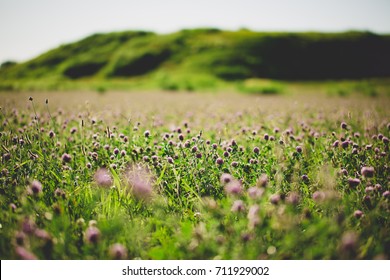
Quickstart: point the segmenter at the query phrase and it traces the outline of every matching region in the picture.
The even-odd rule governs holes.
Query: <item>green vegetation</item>
[[[264,79],[291,80],[355,79],[385,77],[390,77],[390,36],[363,32],[327,33],[264,33],[245,30],[235,31],[225,31],[214,29],[196,29],[182,31],[165,35],[160,35],[149,32],[135,31],[100,34],[96,34],[77,42],[61,46],[25,63],[16,64],[12,62],[5,62],[0,69],[0,90],[61,90],[84,89],[94,90],[98,89],[157,89],[190,91],[197,90],[208,90],[232,88],[241,89],[245,92],[277,92],[281,90],[280,86],[271,85],[268,89],[253,84],[248,87],[243,80]]]
[[[0,259],[337,259],[388,259],[390,250],[389,219],[390,206],[389,169],[390,36],[361,32],[333,33],[261,33],[244,30],[233,32],[214,29],[197,29],[162,35],[142,31],[96,34],[78,42],[61,46],[25,63],[4,62],[0,69],[0,164]]]
[[[278,94],[283,92],[284,86],[280,83],[279,83],[272,81],[261,79],[247,79],[238,85],[238,90],[242,92],[260,94]]]
[[[0,118],[1,165],[0,188],[0,259],[7,259],[224,259],[388,259],[390,250],[389,219],[389,147],[390,127],[388,109],[389,97],[381,95],[374,97],[362,94],[358,96],[318,93],[318,86],[314,85],[313,92],[297,93],[284,92],[283,96],[276,95],[264,96],[239,94],[119,93],[101,91],[81,94],[77,92],[59,93],[1,93],[0,98],[1,113]],[[252,80],[243,85],[247,89],[260,90],[280,87],[265,81]],[[346,83],[339,85],[348,89],[351,85]]]

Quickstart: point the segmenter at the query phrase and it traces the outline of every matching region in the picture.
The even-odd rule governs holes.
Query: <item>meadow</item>
[[[78,92],[1,92],[0,97],[1,114],[0,119],[1,166],[0,185],[0,259],[388,259],[390,250],[389,219],[389,176],[390,98],[388,94],[347,94],[338,88],[335,94],[328,94],[314,84],[304,89],[291,87],[282,94],[235,93],[230,91],[209,93],[144,91],[140,92]]]

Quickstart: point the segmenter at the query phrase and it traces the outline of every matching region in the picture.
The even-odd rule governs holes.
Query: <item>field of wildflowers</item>
[[[389,217],[390,204],[389,177],[390,100],[388,96],[334,96],[307,93],[278,96],[257,96],[229,93],[176,93],[158,92],[128,93],[113,92],[99,93],[14,92],[0,94],[0,141],[1,145],[0,206],[0,259],[388,259],[390,250]]]

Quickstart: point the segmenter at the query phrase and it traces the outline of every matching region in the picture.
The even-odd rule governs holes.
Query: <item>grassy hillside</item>
[[[223,31],[215,29],[196,29],[182,31],[165,35],[160,35],[150,32],[136,31],[96,34],[74,43],[63,45],[24,63],[4,63],[0,69],[0,89],[7,90],[30,89],[45,89],[56,90],[82,88],[102,90],[113,88],[127,89],[132,88],[159,88],[169,90],[195,90],[208,89],[239,82],[244,89],[249,83],[249,91],[257,86],[252,87],[253,82],[260,78],[289,80],[357,79],[375,77],[390,77],[390,35],[378,35],[367,32],[323,33],[262,33],[245,30],[235,31]],[[270,85],[269,91],[278,90],[278,86]]]

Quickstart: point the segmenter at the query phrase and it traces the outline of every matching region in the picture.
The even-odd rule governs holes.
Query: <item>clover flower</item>
[[[109,256],[113,259],[122,260],[127,258],[127,250],[122,244],[116,243],[109,247]]]
[[[23,247],[19,246],[18,245],[15,249],[15,252],[18,257],[23,260],[36,260],[38,259],[36,255],[34,255],[34,254]]]
[[[255,187],[251,187],[249,188],[248,188],[247,192],[250,198],[254,199],[258,199],[261,198],[265,191],[265,189],[263,188]]]
[[[354,213],[354,217],[357,218],[361,218],[363,216],[363,212],[360,210],[356,210]]]
[[[259,212],[260,208],[258,205],[252,205],[249,209],[247,217],[249,222],[249,227],[252,228],[259,224],[260,222]]]
[[[97,244],[100,238],[101,234],[99,229],[95,226],[90,226],[86,229],[85,234],[85,239],[87,243],[92,244]]]
[[[361,174],[365,177],[370,178],[374,176],[375,171],[374,167],[363,167],[361,170]]]
[[[39,181],[35,180],[31,183],[30,188],[30,190],[33,195],[40,195],[38,194],[42,193],[42,185]]]
[[[64,153],[61,158],[62,158],[63,163],[67,163],[71,162],[72,158],[71,155],[70,155],[66,153]]]
[[[127,182],[133,195],[139,199],[147,200],[148,199],[153,195],[152,178],[151,174],[148,171],[148,170],[140,166],[132,166],[127,172],[126,176]]]
[[[240,181],[238,180],[233,180],[231,181],[225,185],[225,192],[230,195],[238,195],[242,193],[242,186]]]
[[[225,161],[221,158],[219,156],[216,160],[216,162],[218,165],[222,165],[224,162]]]
[[[231,209],[232,212],[243,212],[245,209],[245,205],[243,201],[241,200],[238,200],[234,201],[232,206]]]
[[[224,185],[230,183],[233,179],[234,181],[234,177],[231,175],[227,173],[223,173],[220,178],[221,185],[222,184]]]
[[[356,187],[360,184],[360,180],[357,178],[348,178],[348,183],[350,187]]]
[[[110,173],[106,168],[102,167],[97,170],[94,175],[94,180],[97,184],[99,186],[104,187],[108,187],[112,186],[113,182],[113,180]]]

